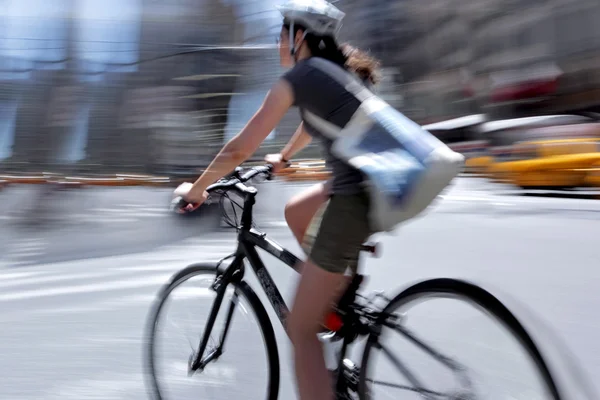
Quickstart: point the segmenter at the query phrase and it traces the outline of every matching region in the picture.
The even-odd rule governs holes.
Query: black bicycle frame
[[[250,187],[243,186],[237,188],[244,193],[243,210],[238,235],[238,246],[237,251],[223,260],[233,257],[235,258],[218,277],[213,284],[213,288],[217,293],[197,354],[192,365],[193,369],[203,368],[209,362],[217,358],[221,354],[225,338],[233,312],[234,302],[230,306],[219,346],[204,359],[202,357],[208,342],[208,335],[212,330],[225,293],[227,284],[243,278],[245,272],[244,259],[247,259],[254,271],[278,318],[285,330],[289,309],[276,285],[261,259],[256,249],[258,247],[264,250],[293,269],[300,263],[300,259],[274,241],[266,237],[266,234],[252,228],[252,209],[255,203],[256,189]]]
[[[242,280],[245,272],[244,259],[248,260],[282,325],[285,329],[289,310],[281,294],[255,248],[259,247],[293,269],[302,261],[274,241],[267,238],[265,233],[260,232],[252,227],[252,209],[255,203],[256,189],[242,184],[235,188],[244,194],[243,212],[238,233],[238,248],[234,253],[221,261],[233,257],[234,259],[217,278],[212,287],[217,293],[198,351],[191,364],[193,370],[202,369],[211,361],[217,359],[222,353],[225,339],[237,301],[237,293],[234,293],[234,299],[231,303],[227,313],[224,330],[221,336],[219,345],[203,359],[203,355],[208,342],[208,335],[212,330],[225,293],[225,289],[229,283]],[[447,367],[456,372],[461,372],[462,366],[450,358],[440,353],[420,340],[407,329],[399,325],[384,321],[384,325],[390,327]],[[405,365],[385,347],[379,346],[384,353],[392,362],[407,378],[415,390],[424,395],[441,395],[435,391],[427,390]],[[357,336],[351,334],[344,337],[341,351],[339,355],[339,364],[343,362],[348,347]],[[337,390],[343,390],[346,381],[339,375],[336,380],[336,386]],[[378,333],[380,328],[374,328],[368,325],[361,324],[360,330],[368,329],[367,334],[373,332]],[[386,384],[377,381],[373,383]],[[389,385],[400,387],[401,385]]]

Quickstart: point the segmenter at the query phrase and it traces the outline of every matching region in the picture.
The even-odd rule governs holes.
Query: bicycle
[[[334,379],[338,399],[372,399],[372,386],[377,385],[408,391],[427,399],[467,400],[479,398],[467,367],[422,340],[403,324],[405,315],[395,315],[394,311],[413,300],[420,300],[434,296],[458,298],[473,304],[485,311],[501,323],[521,345],[535,366],[550,399],[559,400],[563,399],[542,355],[525,329],[510,311],[493,295],[476,285],[462,280],[446,278],[429,279],[413,284],[390,299],[381,292],[375,292],[368,296],[360,295],[359,290],[365,276],[359,273],[354,276],[351,283],[337,306],[324,323],[323,337],[341,344]],[[165,398],[157,378],[155,360],[155,335],[163,305],[173,290],[187,280],[196,275],[210,274],[211,289],[216,295],[199,344],[194,348],[187,362],[188,374],[200,373],[224,354],[224,346],[229,330],[233,312],[240,297],[245,297],[257,318],[268,355],[267,400],[277,400],[280,381],[279,352],[272,323],[258,296],[245,280],[245,259],[249,263],[284,329],[288,309],[280,292],[257,252],[259,247],[293,269],[300,259],[253,227],[252,211],[257,193],[257,188],[244,184],[260,175],[272,180],[272,167],[268,165],[239,170],[209,187],[208,192],[220,194],[222,200],[228,197],[228,192],[233,190],[243,197],[241,223],[237,225],[237,251],[217,262],[192,264],[174,275],[161,289],[150,311],[146,355],[150,367],[149,382],[153,396],[161,400]],[[398,333],[457,377],[460,388],[450,393],[444,393],[428,388],[402,361],[379,341],[384,326]],[[408,381],[409,385],[400,385],[368,378],[369,363],[376,350],[381,351]],[[234,287],[234,299],[230,302],[218,344],[209,348],[208,341],[223,301],[225,291],[228,286]],[[346,357],[350,347],[358,338],[367,338],[359,367]],[[371,253],[378,251],[376,245],[366,243],[361,250]],[[174,200],[174,207],[182,207],[187,204],[179,198]],[[376,307],[375,301],[385,301],[384,306]]]

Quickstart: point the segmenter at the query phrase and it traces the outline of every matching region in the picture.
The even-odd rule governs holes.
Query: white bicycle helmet
[[[331,36],[336,37],[341,27],[345,14],[329,2],[322,0],[289,0],[276,8],[281,12],[282,16],[292,24],[298,23],[307,29],[311,33],[318,36]]]

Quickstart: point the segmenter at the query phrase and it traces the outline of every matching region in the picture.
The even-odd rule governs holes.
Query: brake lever
[[[271,169],[270,173],[266,176],[265,180],[272,181],[274,178],[275,180],[276,175],[273,171],[274,166],[272,164],[268,164],[266,165],[270,165]],[[289,161],[287,161],[285,165],[285,168],[288,168],[293,164]]]

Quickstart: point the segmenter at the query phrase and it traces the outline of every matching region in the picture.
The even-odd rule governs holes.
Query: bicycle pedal
[[[360,371],[358,367],[349,359],[344,359],[343,364],[343,375],[347,383],[349,389],[353,391],[357,391],[358,387]]]

